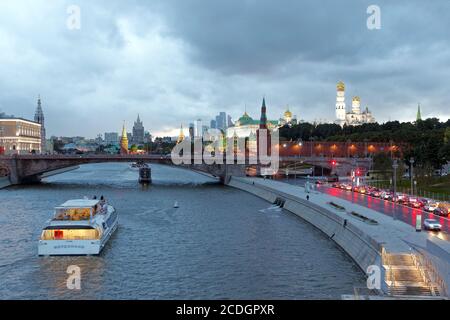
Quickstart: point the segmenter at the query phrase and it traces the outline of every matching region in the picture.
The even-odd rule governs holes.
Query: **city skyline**
[[[82,135],[93,137],[100,133],[120,131],[124,119],[130,129],[138,113],[153,136],[176,136],[181,122],[187,129],[189,123],[201,117],[206,125],[218,112],[225,111],[235,120],[242,115],[246,106],[249,113],[256,115],[261,98],[266,96],[269,118],[277,118],[289,106],[299,119],[311,122],[319,118],[334,119],[335,89],[336,81],[343,80],[352,94],[358,95],[380,123],[391,120],[414,121],[418,103],[422,104],[422,117],[436,117],[445,122],[450,116],[448,105],[450,94],[446,88],[449,78],[447,54],[450,50],[444,30],[449,30],[449,21],[446,17],[450,4],[442,1],[430,8],[422,1],[411,1],[400,6],[386,1],[379,1],[382,15],[380,30],[369,30],[366,26],[368,1],[361,1],[350,7],[342,7],[330,1],[298,3],[286,0],[288,11],[282,4],[266,1],[241,3],[237,1],[215,4],[192,1],[181,4],[170,1],[155,1],[148,5],[133,0],[133,7],[114,0],[107,3],[80,1],[80,29],[72,30],[67,27],[69,1],[52,4],[42,1],[34,1],[28,4],[11,2],[1,4],[0,47],[4,53],[0,59],[5,75],[1,81],[0,111],[33,120],[37,96],[41,94],[46,123],[47,136],[71,136]],[[343,22],[336,25],[328,18],[331,12]],[[178,19],[187,12],[193,19]],[[83,131],[73,123],[83,123]],[[22,19],[15,19],[20,11]],[[260,21],[272,21],[266,25]],[[238,36],[234,29],[242,31]]]

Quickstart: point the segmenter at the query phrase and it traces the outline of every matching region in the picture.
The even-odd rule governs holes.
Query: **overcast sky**
[[[288,104],[293,113],[303,120],[326,119],[333,120],[337,81],[342,80],[347,84],[347,103],[349,108],[352,95],[360,95],[363,107],[368,106],[378,121],[398,120],[407,121],[414,120],[418,102],[422,104],[423,117],[438,117],[446,121],[450,116],[450,0],[327,1],[321,0],[153,0],[147,1],[97,0],[1,0],[0,6],[0,112],[27,118],[33,118],[38,94],[42,97],[48,135],[81,135],[89,137],[108,131],[119,131],[125,119],[129,132],[139,112],[146,128],[154,135],[175,135],[181,122],[186,126],[198,118],[208,121],[220,111],[226,111],[235,119],[242,115],[245,105],[250,116],[258,117],[262,98],[266,96],[269,118],[278,119]],[[367,29],[367,6],[377,4],[381,10],[381,30]],[[67,28],[67,7],[74,4],[81,9],[81,29]]]

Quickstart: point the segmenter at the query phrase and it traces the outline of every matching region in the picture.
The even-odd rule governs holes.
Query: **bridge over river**
[[[232,163],[227,163],[225,153],[223,156],[223,163],[208,164],[204,160],[192,157],[188,163],[178,165],[173,162],[170,155],[155,155],[151,154],[137,155],[125,155],[121,154],[113,155],[98,154],[80,155],[38,155],[28,154],[26,155],[18,155],[0,156],[0,170],[8,176],[11,184],[18,184],[32,182],[39,182],[43,176],[49,173],[68,168],[85,164],[113,162],[140,162],[160,164],[172,166],[176,166],[210,175],[219,178],[222,182],[226,181],[227,177],[234,176],[257,175],[261,166],[249,163],[248,159],[243,163],[237,162],[236,160]],[[353,168],[357,167],[366,170],[370,169],[372,162],[372,158],[338,158],[316,157],[279,157],[280,169],[279,174],[295,174],[295,168],[298,163],[311,165],[328,169],[328,172],[335,173],[342,176],[348,175]]]

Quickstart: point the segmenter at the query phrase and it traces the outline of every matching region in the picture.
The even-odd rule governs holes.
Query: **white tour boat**
[[[47,226],[43,230],[39,241],[38,252],[39,256],[54,255],[98,255],[104,247],[106,243],[118,226],[118,215],[113,206],[109,205],[103,200],[94,200],[81,199],[77,200],[70,200],[55,208],[54,217],[47,222]]]

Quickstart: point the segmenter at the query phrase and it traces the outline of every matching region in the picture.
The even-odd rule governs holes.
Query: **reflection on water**
[[[264,299],[339,298],[341,294],[352,293],[354,286],[364,286],[364,278],[360,270],[335,244],[311,226],[285,211],[247,193],[220,185],[214,180],[189,171],[161,166],[152,166],[153,184],[146,187],[137,184],[137,173],[124,164],[83,165],[79,170],[48,178],[43,184],[15,187],[0,191],[0,224],[2,228],[0,235],[0,275],[2,282],[0,289],[0,299],[217,299],[221,298],[248,299]],[[53,207],[69,199],[103,194],[119,211],[119,227],[99,257],[37,257],[37,242],[42,228],[50,216]],[[66,271],[69,265],[78,265],[81,269],[81,291],[68,290],[66,286],[68,275]],[[176,201],[180,208],[173,208]]]

